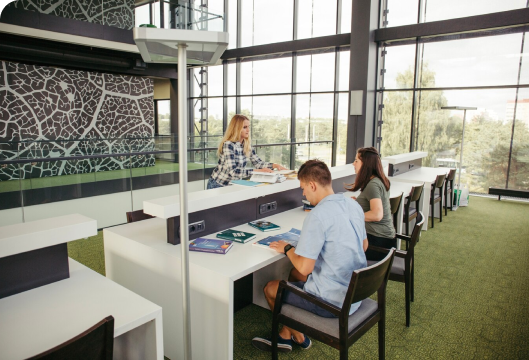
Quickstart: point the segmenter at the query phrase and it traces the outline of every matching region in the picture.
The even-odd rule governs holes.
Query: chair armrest
[[[390,249],[385,248],[376,246],[370,244],[369,246],[368,244],[368,250],[371,250],[379,252],[386,254],[388,253]]]
[[[342,309],[319,298],[288,282],[282,280],[279,284],[274,310],[276,310],[278,303],[282,305],[283,299],[284,289],[292,292],[304,299],[324,309],[337,316],[341,314]]]
[[[402,258],[406,258],[407,252],[407,251],[400,250],[396,250],[394,256],[397,257]]]
[[[411,237],[403,234],[396,234],[396,237],[399,239],[406,241],[411,241]]]

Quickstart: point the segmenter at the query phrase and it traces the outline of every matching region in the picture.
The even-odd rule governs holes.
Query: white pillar
[[[192,360],[191,347],[191,330],[190,307],[189,274],[189,250],[188,246],[189,240],[188,215],[187,182],[187,135],[188,131],[187,120],[187,108],[186,73],[187,68],[186,63],[186,44],[178,43],[178,50],[178,132],[179,168],[180,214],[180,234],[182,283],[184,340],[184,358],[188,360]]]

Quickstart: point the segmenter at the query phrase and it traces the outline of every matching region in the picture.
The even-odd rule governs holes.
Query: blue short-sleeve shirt
[[[366,258],[363,249],[363,240],[367,238],[363,210],[357,202],[340,194],[333,194],[326,197],[309,213],[304,222],[299,241],[294,253],[301,256],[316,260],[314,270],[309,276],[304,286],[304,290],[323,299],[328,302],[339,307],[342,307],[353,271],[367,266]],[[357,310],[361,302],[351,304],[350,314]]]

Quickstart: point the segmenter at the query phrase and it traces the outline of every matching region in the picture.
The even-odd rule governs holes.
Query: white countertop
[[[96,235],[97,235],[97,221],[79,214],[71,214],[62,216],[0,227],[0,258],[42,248]]]
[[[288,179],[281,183],[252,187],[237,186],[235,185],[219,188],[194,192],[188,194],[188,212],[190,213],[251,199],[260,197],[300,187],[299,180],[295,179]],[[179,195],[175,195],[151,200],[143,202],[143,211],[147,214],[164,219],[170,218],[180,215]],[[350,164],[330,168],[332,178],[336,179],[349,176],[355,174],[354,167]]]
[[[436,168],[432,167],[421,167],[417,169],[410,171],[391,177],[389,177],[390,181],[394,179],[398,181],[399,180],[409,180],[433,183],[438,175],[442,175],[442,174],[446,175],[451,169],[447,167],[440,167]]]
[[[24,359],[52,348],[76,336],[111,314],[115,319],[114,336],[115,338],[161,315],[162,308],[69,258],[70,278],[56,282],[14,295],[0,299],[0,349],[2,359]]]
[[[423,158],[429,155],[428,154],[427,152],[420,152],[416,151],[418,152],[413,152],[395,155],[384,157],[381,159],[388,161],[389,164],[393,164],[393,165],[411,161]]]
[[[251,244],[270,235],[280,234],[294,228],[301,229],[304,220],[308,213],[302,210],[302,206],[294,209],[265,218],[280,226],[281,230],[266,232],[262,232],[246,224],[235,226],[230,228],[256,234],[256,238],[245,244],[234,242],[233,246],[226,255],[209,253],[189,252],[189,260],[190,266],[198,266],[222,274],[227,277],[236,280],[274,262],[284,255],[268,249],[255,246]],[[166,220],[155,218],[105,229],[105,233],[110,232],[136,242],[143,244],[167,255],[180,259],[181,255],[181,245],[168,244],[166,238]],[[206,238],[216,238],[216,233],[206,234],[200,236]]]

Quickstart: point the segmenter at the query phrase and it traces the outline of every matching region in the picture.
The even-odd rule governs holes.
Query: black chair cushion
[[[288,304],[283,304],[281,310],[281,314],[297,321],[339,339],[339,318],[327,318],[321,317],[310,312]],[[350,332],[358,326],[378,309],[378,303],[370,298],[362,300],[361,306],[353,314],[349,316],[348,323],[348,332]]]
[[[400,257],[395,256],[394,258],[392,267],[391,272],[393,274],[400,275],[404,275],[405,269],[405,259]],[[366,265],[370,266],[378,262],[373,260],[368,260]]]

